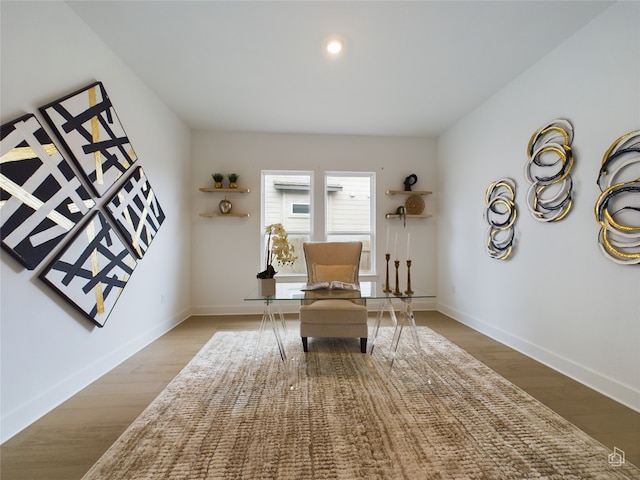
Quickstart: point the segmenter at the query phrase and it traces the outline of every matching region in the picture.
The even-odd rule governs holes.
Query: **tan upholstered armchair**
[[[308,352],[308,337],[353,337],[360,338],[361,349],[362,353],[366,353],[368,333],[367,320],[368,316],[365,299],[344,298],[334,298],[340,296],[340,292],[332,291],[331,298],[322,298],[322,292],[318,291],[306,292],[300,311],[300,331],[304,351]],[[303,246],[309,283],[339,281],[349,283],[358,283],[358,273],[362,246],[362,242],[305,242]],[[353,298],[353,292],[344,294]]]

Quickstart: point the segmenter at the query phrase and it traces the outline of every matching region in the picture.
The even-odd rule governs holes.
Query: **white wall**
[[[413,172],[419,177],[414,189],[435,191],[433,195],[425,197],[426,213],[433,213],[436,203],[435,141],[421,138],[231,133],[193,132],[192,194],[193,206],[190,215],[193,235],[192,302],[194,314],[218,314],[261,311],[262,305],[242,300],[256,285],[256,275],[260,270],[260,181],[261,169],[314,170],[316,192],[322,192],[324,171],[374,171],[377,177],[377,215],[378,269],[380,280],[384,281],[384,251],[386,247],[387,226],[391,227],[392,239],[396,231],[400,232],[398,254],[401,259],[406,259],[406,231],[399,220],[386,220],[384,214],[395,211],[407,198],[384,195],[387,189],[403,189],[404,178]],[[436,286],[436,228],[438,217],[427,219],[409,219],[406,226],[411,229],[412,271],[412,288],[434,293]],[[211,174],[215,172],[235,172],[240,175],[239,186],[252,189],[250,194],[230,196],[234,210],[251,212],[251,218],[202,218],[198,213],[216,211],[223,195],[202,193],[197,188],[214,186]],[[433,308],[433,302],[422,302],[417,308]]]
[[[618,136],[640,128],[640,3],[620,1],[443,135],[438,144],[439,229],[438,234],[438,301],[440,310],[640,411],[640,267],[620,266],[605,258],[597,248],[598,227],[592,210],[599,193],[596,181],[603,153]],[[561,222],[550,224],[535,222],[527,210],[525,196],[528,185],[523,176],[527,143],[534,130],[559,116],[570,120],[575,128],[574,150],[577,159],[573,171],[576,199],[570,215]],[[517,248],[509,261],[490,259],[484,250],[486,224],[483,219],[485,190],[491,181],[505,176],[514,178],[518,185]]]
[[[190,131],[86,26],[64,2],[10,2],[2,1],[1,5],[1,123],[6,123],[26,113],[34,113],[44,123],[37,110],[40,106],[98,80],[103,82],[167,218],[145,256],[138,265],[104,328],[98,328],[70,307],[37,278],[46,261],[36,271],[27,271],[4,251],[1,255],[1,403],[2,441],[7,439],[67,398],[187,317],[190,312],[190,227],[189,216],[191,195],[189,166]]]

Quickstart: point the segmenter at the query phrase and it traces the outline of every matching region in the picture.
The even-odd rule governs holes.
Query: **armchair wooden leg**
[[[362,353],[366,353],[367,349],[367,338],[362,338],[360,339],[361,345],[361,351]]]
[[[300,337],[302,338],[303,350],[304,352],[308,352],[308,338],[306,337]]]

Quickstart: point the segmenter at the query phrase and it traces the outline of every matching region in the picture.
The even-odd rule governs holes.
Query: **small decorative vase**
[[[276,278],[267,278],[265,279],[258,279],[258,292],[259,296],[267,297],[268,296],[274,296],[276,291]]]
[[[236,189],[237,187],[237,181],[239,177],[239,175],[235,173],[231,173],[227,175],[229,182],[229,188],[232,189]]]
[[[226,196],[224,200],[220,201],[219,205],[219,209],[222,214],[229,214],[231,211],[232,207],[232,203],[228,200],[227,201]]]
[[[217,190],[218,189],[222,188],[223,184],[224,176],[219,173],[215,173],[211,175],[214,181],[214,186]]]

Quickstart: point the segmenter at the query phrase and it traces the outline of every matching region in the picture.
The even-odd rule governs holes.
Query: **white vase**
[[[276,278],[268,278],[266,279],[258,279],[258,294],[264,297],[271,296],[275,296],[276,288]]]

